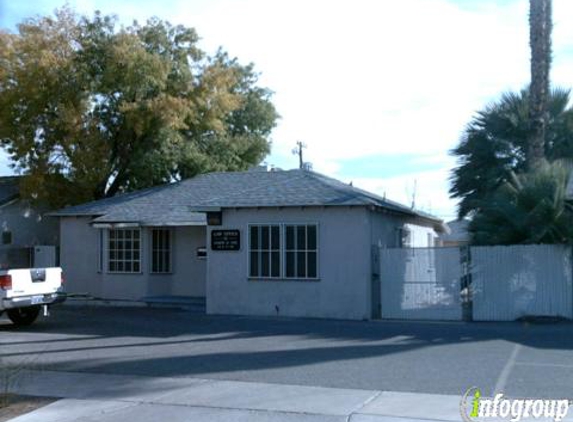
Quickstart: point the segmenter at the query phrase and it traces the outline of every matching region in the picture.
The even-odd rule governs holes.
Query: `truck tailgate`
[[[57,266],[52,268],[15,269],[6,271],[12,277],[12,288],[5,291],[6,298],[10,298],[22,296],[37,295],[47,294],[56,292],[61,286],[62,282],[62,270]]]

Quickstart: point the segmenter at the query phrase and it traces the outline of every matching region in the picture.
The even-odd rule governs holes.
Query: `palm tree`
[[[527,170],[528,166],[527,162],[530,130],[529,109],[529,90],[525,89],[518,93],[506,93],[497,101],[489,105],[477,114],[466,128],[458,146],[450,152],[458,158],[458,165],[452,172],[450,194],[453,198],[460,198],[458,212],[461,217],[478,212],[485,198],[509,178],[511,173],[520,173]],[[548,100],[548,115],[544,147],[544,154],[550,162],[562,158],[573,158],[573,109],[567,107],[570,100],[569,91],[557,88],[551,91]]]
[[[530,0],[530,13],[529,20],[530,32],[531,66],[530,105],[529,109],[530,125],[529,145],[527,157],[529,168],[535,168],[545,159],[544,148],[546,127],[548,118],[547,107],[549,92],[549,77],[551,57],[551,32],[552,28],[551,9],[551,0]]]
[[[481,204],[479,213],[474,217],[469,226],[473,244],[482,245],[510,244],[567,243],[573,242],[573,205],[567,200],[566,192],[571,166],[565,160],[560,160],[551,164],[541,162],[536,169],[520,175],[512,174],[509,180],[504,183]]]

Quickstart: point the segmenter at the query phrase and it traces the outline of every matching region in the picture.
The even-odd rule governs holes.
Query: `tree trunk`
[[[126,181],[127,179],[127,171],[119,171],[115,178],[107,190],[105,194],[106,199],[107,198],[115,196]]]
[[[545,160],[545,133],[548,117],[547,106],[549,91],[549,74],[551,58],[551,31],[552,27],[551,10],[551,0],[530,0],[530,14],[529,18],[530,32],[531,64],[531,79],[529,104],[530,132],[528,155],[528,168],[535,168]]]

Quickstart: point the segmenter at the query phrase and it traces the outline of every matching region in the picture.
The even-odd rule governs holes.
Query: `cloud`
[[[456,217],[454,209],[455,202],[449,199],[447,179],[449,174],[449,168],[445,167],[437,170],[420,172],[414,175],[404,175],[387,178],[378,178],[376,177],[366,178],[344,179],[348,182],[352,181],[353,185],[375,193],[382,196],[409,206],[414,202],[416,208],[430,213],[448,221]]]
[[[404,202],[409,202],[404,193],[406,184],[418,179],[419,205],[427,204],[444,215],[452,215],[455,203],[447,197],[449,169],[455,164],[447,152],[458,142],[464,127],[476,112],[504,91],[521,89],[529,82],[528,2],[524,0],[408,0],[392,1],[358,0],[269,1],[265,0],[193,0],[140,1],[78,0],[70,4],[86,14],[99,7],[105,13],[116,13],[127,23],[134,19],[143,21],[152,15],[197,28],[203,48],[211,52],[221,46],[245,63],[253,61],[261,73],[261,82],[275,91],[274,101],[283,119],[273,134],[273,151],[266,161],[286,169],[297,165],[297,160],[291,152],[297,139],[307,142],[306,159],[312,161],[316,170],[347,180],[352,179]],[[553,60],[552,77],[554,84],[569,87],[573,70],[573,1],[554,0]],[[383,179],[383,171],[358,180],[359,168],[354,172],[342,163],[346,160],[385,156],[415,155],[420,157],[420,172],[413,166],[405,166],[403,175]],[[439,169],[428,170],[428,159]]]

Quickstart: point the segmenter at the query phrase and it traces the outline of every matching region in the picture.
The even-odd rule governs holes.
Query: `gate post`
[[[472,290],[473,288],[471,267],[471,249],[469,245],[459,247],[461,270],[462,268],[462,274],[460,282],[460,289],[462,312],[462,320],[468,322],[473,321],[473,297]]]
[[[381,291],[380,268],[380,259],[379,246],[373,245],[372,244],[371,253],[371,319],[381,319]]]

